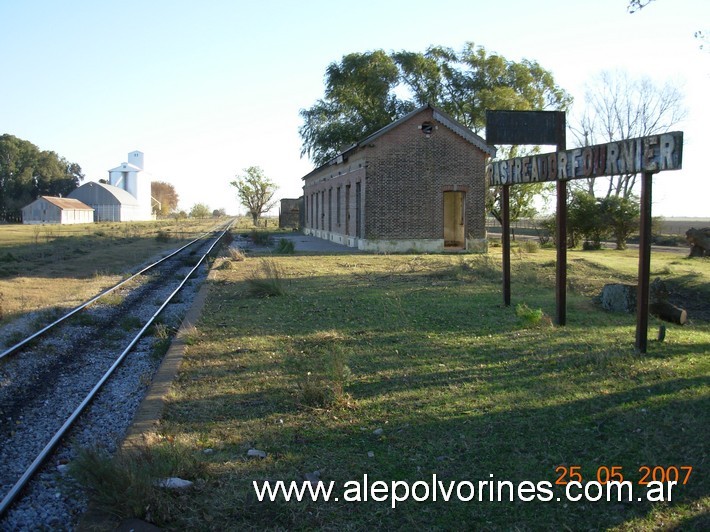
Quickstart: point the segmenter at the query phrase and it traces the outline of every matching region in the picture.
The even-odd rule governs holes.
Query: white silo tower
[[[109,184],[115,186],[124,190],[136,198],[140,206],[140,210],[139,219],[148,220],[152,218],[151,207],[151,177],[144,170],[144,156],[143,152],[136,150],[128,154],[128,161],[109,171]]]

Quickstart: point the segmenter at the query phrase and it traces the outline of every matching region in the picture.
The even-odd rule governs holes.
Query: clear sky
[[[685,131],[683,170],[658,174],[654,179],[654,215],[710,217],[708,176],[710,107],[710,45],[703,51],[693,32],[710,29],[710,3],[706,0],[657,0],[636,14],[627,14],[627,0],[507,0],[502,2],[473,0],[362,0],[346,2],[335,0],[0,0],[0,133],[10,133],[80,164],[89,181],[108,177],[108,170],[125,161],[130,150],[144,151],[146,168],[155,178],[175,185],[183,209],[199,202],[234,213],[240,210],[231,182],[246,166],[260,166],[280,186],[278,197],[299,197],[302,178],[313,166],[300,156],[299,109],[310,107],[322,95],[325,67],[348,53],[378,49],[422,51],[432,44],[459,49],[469,40],[511,60],[534,59],[553,73],[557,82],[575,97],[575,107],[584,106],[584,83],[601,70],[623,68],[633,75],[682,84],[689,117],[675,129]]]

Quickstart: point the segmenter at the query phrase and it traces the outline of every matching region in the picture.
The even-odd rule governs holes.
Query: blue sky
[[[301,179],[313,166],[300,156],[299,109],[310,107],[322,95],[325,67],[348,53],[378,49],[423,51],[432,43],[459,49],[469,40],[511,60],[533,59],[552,72],[558,83],[575,97],[575,107],[584,106],[584,83],[603,69],[625,68],[631,75],[678,82],[686,95],[688,119],[676,128],[685,132],[684,169],[654,177],[654,215],[710,217],[706,147],[710,144],[710,50],[703,51],[693,32],[710,28],[710,3],[705,0],[657,0],[636,14],[628,15],[625,0],[571,0],[485,2],[476,0],[277,1],[49,0],[0,0],[0,133],[13,134],[80,164],[89,181],[107,177],[107,171],[124,161],[128,152],[138,149],[145,153],[146,168],[154,177],[174,184],[186,209],[199,202],[234,213],[240,209],[230,181],[247,166],[258,165],[279,184],[279,197],[300,196]]]

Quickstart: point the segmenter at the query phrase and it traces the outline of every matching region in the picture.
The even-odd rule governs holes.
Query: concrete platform
[[[286,239],[294,243],[296,253],[303,252],[311,253],[348,254],[365,253],[357,248],[350,247],[312,236],[304,235],[300,233],[284,233],[273,235],[274,244],[277,244],[280,239]]]

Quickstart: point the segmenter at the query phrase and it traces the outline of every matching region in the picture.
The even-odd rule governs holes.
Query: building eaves
[[[462,125],[454,119],[437,108],[432,107],[434,119],[466,140],[487,154],[491,157],[495,157],[496,153],[496,148],[487,144],[485,140],[481,137]]]
[[[79,200],[71,198],[63,198],[47,196],[41,196],[39,197],[58,207],[64,210],[89,210],[93,211],[94,209]]]
[[[132,164],[128,163],[122,163],[121,165],[115,168],[109,170],[109,172],[123,172],[128,171],[140,172],[144,171],[140,168]]]
[[[485,140],[433,105],[429,103],[410,112],[340,152],[340,153],[322,165],[314,169],[301,179],[305,180],[312,175],[317,173],[326,167],[341,163],[350,154],[355,151],[360,147],[366,146],[375,140],[423,111],[432,108],[434,119],[466,140],[490,156],[495,158],[496,148],[487,144]]]

